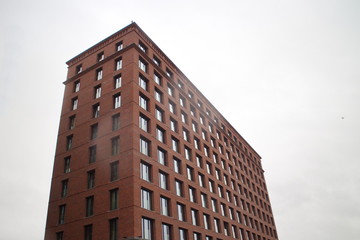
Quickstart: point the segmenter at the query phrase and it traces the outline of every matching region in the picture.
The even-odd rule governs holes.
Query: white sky
[[[120,29],[134,20],[173,61],[256,150],[261,155],[279,237],[282,240],[324,239],[329,240],[360,240],[360,176],[359,172],[360,114],[360,83],[359,79],[360,47],[360,2],[344,0],[294,0],[212,1],[206,0],[154,1],[98,1],[52,0],[12,1],[0,0],[0,151],[1,155],[0,180],[0,239],[43,239],[55,147],[64,88],[62,84],[66,77],[66,61]]]

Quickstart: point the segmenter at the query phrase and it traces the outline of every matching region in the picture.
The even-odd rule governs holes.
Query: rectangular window
[[[82,71],[82,65],[80,64],[81,65],[77,65],[76,68],[76,73],[81,73]]]
[[[100,69],[96,70],[96,80],[101,80],[103,76],[103,71],[100,67]]]
[[[63,224],[64,223],[65,215],[66,205],[60,205],[59,208],[59,217],[58,222],[59,224]]]
[[[80,81],[76,81],[75,83],[74,81],[74,88],[73,92],[79,92],[80,88]]]
[[[87,174],[87,188],[90,189],[94,188],[95,184],[95,170],[90,170],[92,171],[88,171]]]
[[[110,210],[113,210],[118,209],[118,189],[114,189],[110,190],[109,195],[110,193]]]
[[[63,232],[57,232],[56,235],[56,240],[63,240],[63,234],[64,236]]]
[[[117,94],[113,96],[113,103],[114,109],[119,108],[121,105],[121,95],[119,94]]]
[[[89,149],[89,163],[94,163],[96,160],[96,144],[95,146],[91,146]]]
[[[198,211],[194,209],[191,209],[191,212],[192,224],[196,226],[198,225]]]
[[[95,124],[91,126],[91,130],[90,139],[92,140],[97,138],[98,132],[98,124]]]
[[[179,228],[179,240],[187,240],[187,230],[185,229]]]
[[[122,85],[122,80],[121,75],[118,75],[114,77],[114,89],[120,88]]]
[[[148,80],[144,77],[141,75],[139,77],[139,86],[146,91],[148,91]]]
[[[68,179],[64,180],[63,179],[62,184],[61,197],[66,197],[68,189]]]
[[[111,152],[112,156],[119,154],[119,137],[115,137],[111,139]]]
[[[156,136],[157,140],[163,143],[165,143],[165,130],[164,130],[158,126],[157,125],[156,132]]]
[[[144,110],[148,110],[148,100],[145,96],[141,95],[139,97],[139,106],[143,108]]]
[[[170,78],[172,79],[173,78],[173,74],[167,67],[166,70],[166,75]]]
[[[196,199],[196,190],[194,188],[190,187],[189,188],[189,200],[192,202],[197,202]]]
[[[147,218],[142,218],[142,238],[145,239],[149,240],[153,240],[152,233],[152,220],[151,220]]]
[[[202,207],[207,208],[208,208],[207,197],[207,195],[203,193],[201,193],[201,199]]]
[[[192,130],[195,132],[197,132],[197,123],[193,122],[192,123]]]
[[[67,139],[66,150],[71,150],[73,142],[73,135],[69,135],[68,137],[67,135]]]
[[[159,184],[160,188],[164,189],[168,189],[168,176],[167,174],[163,172],[159,172]]]
[[[169,101],[169,111],[174,114],[176,114],[176,106],[173,102]]]
[[[65,157],[64,160],[64,173],[69,173],[70,171],[70,167],[71,157],[69,156],[67,157]]]
[[[148,190],[144,189],[141,189],[141,207],[148,210],[152,210],[152,196],[151,198],[152,193]]]
[[[116,114],[112,116],[112,130],[114,131],[119,129],[120,127],[120,114]]]
[[[160,148],[159,147],[157,151],[158,161],[159,163],[166,166],[167,165],[167,161],[166,156],[167,158],[166,153],[166,151]]]
[[[141,162],[140,165],[140,175],[141,179],[145,180],[146,181],[151,182],[151,165],[148,164],[144,162]]]
[[[84,226],[84,240],[92,240],[92,226],[91,224],[89,225]]]
[[[176,194],[177,196],[181,196],[182,198],[183,194],[183,183],[181,181],[177,180],[175,180],[175,184]]]
[[[86,217],[92,216],[93,214],[93,213],[94,197],[93,196],[87,197],[86,200]]]
[[[153,62],[158,66],[162,65],[161,64],[161,60],[160,62],[159,58],[157,58],[154,54],[153,58]]]
[[[171,226],[167,224],[164,224],[163,222],[162,227],[162,240],[171,240]]]
[[[179,152],[179,140],[178,140],[173,137],[172,140],[172,150],[176,152]]]
[[[189,135],[189,131],[187,129],[183,128],[183,138],[184,140],[189,142],[190,140]]]
[[[170,121],[170,127],[172,131],[177,132],[177,124],[176,120],[175,120],[171,118]]]
[[[154,72],[154,79],[155,83],[158,83],[156,84],[161,85],[161,76],[156,72]]]
[[[205,178],[204,175],[203,175],[199,173],[198,176],[199,184],[201,187],[205,187],[204,180],[205,182]]]
[[[185,221],[185,205],[178,203],[177,202],[177,206],[178,220],[181,221]]]
[[[220,231],[220,220],[216,218],[214,218],[214,229],[216,233],[219,233]]]
[[[184,147],[185,155],[185,159],[189,161],[192,161],[192,156],[191,149],[187,147]]]
[[[118,166],[119,166],[119,162],[117,161],[110,164],[110,181],[113,181],[118,180],[119,176],[118,171],[119,171]]]
[[[146,62],[142,59],[140,57],[139,62],[139,67],[142,71],[147,72],[147,67],[148,67]]]
[[[204,214],[203,217],[204,224],[204,228],[208,230],[210,229],[210,216],[206,214]]]
[[[149,132],[149,125],[150,127],[149,121],[150,121],[145,115],[141,114],[140,113],[139,120],[139,128],[145,131],[145,132]]]
[[[144,44],[141,42],[139,42],[139,45],[138,45],[141,50],[145,53],[147,53],[147,49],[148,49],[145,44]]]
[[[160,197],[160,204],[161,214],[165,216],[170,216],[170,203],[169,205],[170,200],[169,199],[164,197]]]
[[[170,85],[168,83],[168,95],[175,97],[174,96],[174,88]]]
[[[76,110],[78,106],[78,98],[76,97],[72,99],[72,106],[71,110]]]
[[[94,98],[96,99],[101,97],[101,85],[97,86],[94,88]]]
[[[118,51],[122,50],[123,46],[123,42],[121,41],[117,43],[116,44],[116,51]]]
[[[217,205],[217,200],[216,200],[212,198],[211,201],[212,211],[214,212],[218,212]]]
[[[194,173],[192,172],[194,172],[193,168],[192,168],[188,166],[186,168],[187,172],[187,176],[188,180],[193,181],[194,181],[194,175],[193,177]]]
[[[181,174],[181,161],[178,159],[175,158],[173,159],[174,163],[174,171],[177,173]]]
[[[69,117],[69,130],[76,128],[75,127],[75,121],[76,117],[77,116],[73,115]]]
[[[184,97],[180,96],[179,98],[179,102],[182,107],[186,107],[185,106],[186,101]]]
[[[142,137],[140,139],[140,152],[145,155],[150,156],[150,142],[146,139]]]
[[[163,93],[159,90],[156,88],[155,89],[154,93],[155,95],[155,100],[161,103],[162,103],[163,99],[162,101],[163,97]]]
[[[196,155],[196,163],[199,168],[202,168],[203,166],[202,158],[200,156]]]
[[[187,115],[183,112],[181,112],[181,121],[186,124],[187,124]]]
[[[92,114],[93,119],[94,118],[98,118],[100,115],[100,104],[98,103],[92,106],[93,113]]]
[[[156,119],[162,122],[163,122],[163,112],[160,108],[156,107],[155,111],[155,115]]]
[[[102,53],[97,54],[97,61],[99,62],[103,60],[104,60],[104,52],[100,52]]]
[[[120,70],[122,67],[122,58],[120,58],[116,60],[115,66],[115,70]]]
[[[110,219],[109,222],[109,239],[112,240],[118,240],[118,218],[113,218],[115,219]]]
[[[194,240],[201,240],[201,234],[196,232],[193,233]]]

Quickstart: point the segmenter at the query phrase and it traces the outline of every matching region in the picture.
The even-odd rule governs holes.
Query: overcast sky
[[[158,0],[114,1],[39,0],[27,1],[0,1],[0,162],[0,239],[8,240],[29,239],[43,239],[56,141],[64,87],[62,83],[66,78],[67,68],[66,61],[134,21],[139,25],[257,151],[261,155],[279,238],[285,240],[323,239],[328,240],[360,240],[360,67],[360,1],[336,0],[254,0],[218,1],[200,0],[162,1]]]

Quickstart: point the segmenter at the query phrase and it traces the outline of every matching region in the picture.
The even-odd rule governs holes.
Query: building
[[[65,88],[51,188],[45,236],[45,240],[95,240],[114,239],[193,240],[227,240],[231,239],[254,240],[271,240],[278,239],[259,155],[254,150],[174,64],[135,23],[131,24],[68,61],[68,73]]]

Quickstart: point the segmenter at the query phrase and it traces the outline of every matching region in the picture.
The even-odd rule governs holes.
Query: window
[[[93,119],[94,118],[98,118],[100,115],[100,104],[98,103],[92,106],[93,113],[92,114]]]
[[[183,82],[181,82],[178,78],[178,87],[180,88],[184,88],[184,86]]]
[[[140,139],[140,152],[145,155],[150,156],[150,142],[146,139],[142,137]]]
[[[194,137],[194,145],[196,149],[200,150],[200,140]]]
[[[91,134],[90,139],[92,140],[97,138],[98,132],[98,124],[95,124],[91,126],[91,132],[90,136]]]
[[[154,81],[159,85],[161,85],[161,76],[156,72],[154,72]]]
[[[57,232],[56,235],[56,240],[63,240],[63,234],[64,236],[63,232]]]
[[[74,84],[74,88],[73,92],[79,92],[80,88],[80,81],[75,81]]]
[[[158,66],[162,65],[161,64],[161,61],[159,60],[160,59],[155,56],[153,56],[153,62]]]
[[[146,45],[141,42],[139,42],[139,45],[138,45],[141,50],[145,53],[147,53],[147,49],[149,49],[145,46]]]
[[[114,131],[119,129],[120,127],[120,114],[116,114],[112,116],[112,130]]]
[[[62,184],[61,197],[66,197],[68,190],[68,179],[64,180],[61,182]]]
[[[174,89],[174,88],[170,85],[168,83],[168,94],[171,96],[175,96],[173,95]]]
[[[191,161],[191,155],[192,157],[191,150],[191,149],[187,147],[184,147],[185,153],[185,159],[189,161]]]
[[[175,180],[175,184],[176,194],[177,196],[181,196],[182,198],[183,194],[183,183],[181,181],[177,180]]]
[[[228,236],[230,235],[229,232],[229,224],[226,222],[224,222],[224,234]]]
[[[177,203],[177,204],[178,220],[183,221],[185,221],[185,205],[181,204],[182,203]]]
[[[115,95],[114,94],[113,99],[114,109],[119,108],[121,105],[121,95],[119,93]]]
[[[214,239],[210,236],[206,236],[205,239],[206,240],[212,240]]]
[[[101,80],[103,76],[103,72],[102,68],[98,69],[96,71],[96,80]]]
[[[178,159],[175,158],[173,159],[174,163],[174,171],[177,173],[181,174],[181,161]]]
[[[176,152],[179,152],[179,140],[175,139],[177,138],[172,137],[172,150]]]
[[[80,64],[81,65],[77,65],[76,68],[76,73],[81,73],[82,71],[82,65]]]
[[[196,232],[194,232],[193,235],[194,240],[201,240],[201,234]]]
[[[192,92],[190,90],[188,93],[189,98],[191,98],[191,100],[194,96]]]
[[[116,44],[116,51],[118,51],[122,50],[123,46],[123,42],[121,41],[117,43]]]
[[[218,212],[217,205],[217,200],[216,200],[212,198],[211,201],[212,211],[214,212]]]
[[[102,53],[97,54],[97,61],[99,62],[103,60],[104,60],[104,52],[100,52]]]
[[[183,139],[186,141],[190,142],[189,135],[189,131],[187,129],[183,128]]]
[[[139,67],[142,71],[147,72],[147,64],[144,60],[140,58],[139,61]]]
[[[161,196],[160,199],[160,204],[161,214],[166,216],[170,216],[170,212],[169,199]]]
[[[149,125],[150,127],[149,120],[145,115],[140,114],[139,119],[139,128],[145,131],[146,132],[150,131],[149,130]]]
[[[76,110],[78,106],[78,98],[76,97],[72,99],[72,108],[70,109],[75,110]]]
[[[121,75],[118,75],[114,77],[114,89],[120,88],[122,84],[122,80]]]
[[[209,157],[209,146],[208,148],[205,144],[204,147],[204,152],[205,156]]]
[[[171,238],[171,226],[167,224],[164,224],[163,222],[162,227],[162,240],[170,240]]]
[[[115,219],[110,219],[109,222],[109,239],[112,240],[117,240],[118,238],[118,218],[113,218]]]
[[[59,224],[63,224],[64,223],[65,213],[66,205],[60,205],[59,208],[59,217],[58,222]]]
[[[163,112],[160,108],[156,107],[155,111],[155,115],[156,119],[162,122],[163,122]]]
[[[202,158],[200,156],[196,155],[196,163],[199,168],[202,168],[203,167]]]
[[[120,70],[122,67],[122,58],[120,58],[116,60],[115,66],[115,70]]]
[[[173,78],[173,74],[167,67],[166,70],[166,75],[170,78],[172,79]]]
[[[96,145],[92,146],[89,148],[89,163],[94,163],[96,160]]]
[[[173,102],[169,101],[169,111],[174,114],[176,114],[176,106]]]
[[[140,175],[141,179],[145,180],[146,181],[151,182],[151,165],[148,164],[144,162],[141,162],[140,165]]]
[[[190,112],[193,117],[196,117],[196,110],[194,106],[190,106]]]
[[[91,224],[89,225],[84,226],[84,240],[92,240],[92,226]]]
[[[86,200],[86,217],[92,216],[93,214],[93,213],[94,197],[93,196],[87,197]]]
[[[115,137],[111,139],[111,152],[112,156],[119,154],[119,137]]]
[[[215,193],[214,182],[211,180],[209,180],[209,188],[210,192]]]
[[[193,122],[192,123],[192,130],[195,132],[197,132],[197,123]]]
[[[212,174],[212,169],[211,164],[207,162],[206,165],[207,172],[208,174]]]
[[[142,218],[142,238],[149,240],[153,240],[152,233],[152,220],[151,220],[147,218]]]
[[[145,189],[141,189],[141,207],[148,210],[152,210],[152,193],[150,191]]]
[[[208,230],[210,229],[210,216],[206,214],[204,214],[203,217],[204,224],[204,228]]]
[[[92,171],[88,171],[87,174],[87,188],[90,189],[94,188],[95,184],[95,170],[90,170]]]
[[[76,128],[75,127],[75,121],[76,117],[77,116],[73,115],[69,117],[69,130]]]
[[[203,193],[201,193],[201,199],[202,207],[207,208],[208,208],[207,197],[207,195]]]
[[[226,216],[226,208],[225,204],[221,203],[220,205],[221,213],[222,216]]]
[[[146,91],[148,91],[148,80],[144,77],[141,75],[139,77],[139,86]]]
[[[200,116],[200,122],[203,126],[204,124],[204,117],[202,116]]]
[[[145,96],[141,95],[139,97],[139,106],[143,108],[144,110],[148,110],[148,100]]]
[[[189,200],[192,202],[196,202],[196,190],[194,188],[190,187],[189,188]]]
[[[113,181],[118,180],[119,176],[118,171],[119,162],[117,160],[116,162],[112,162],[110,165],[110,181]]]
[[[71,135],[67,136],[66,150],[71,150],[73,142],[73,135]]]
[[[171,118],[170,121],[170,127],[172,131],[177,132],[177,121],[175,121],[175,120]]]
[[[199,173],[198,176],[199,184],[201,187],[205,187],[204,180],[205,182],[204,178],[205,179],[204,175]]]
[[[192,223],[194,225],[198,225],[198,211],[194,209],[191,209],[191,213]]]
[[[114,210],[118,208],[118,189],[114,189],[110,190],[109,195],[110,193],[110,210]]]
[[[194,181],[194,177],[193,174],[194,176],[193,170],[194,172],[193,168],[192,168],[188,166],[186,168],[187,172],[187,176],[188,180],[193,181]]]
[[[186,107],[185,106],[186,101],[184,97],[180,96],[179,98],[179,102],[182,107]]]
[[[219,233],[220,231],[220,220],[216,218],[214,218],[214,229],[216,233]]]
[[[187,240],[187,230],[185,229],[179,228],[179,240]]]
[[[167,165],[166,152],[166,151],[160,148],[158,148],[157,153],[158,158],[158,162],[163,165]]]
[[[69,173],[70,171],[70,165],[71,157],[69,156],[67,157],[65,157],[64,160],[64,173]]]
[[[162,101],[163,98],[163,95],[161,91],[159,89],[155,88],[154,95],[155,93],[155,100],[161,103],[162,103],[163,99]]]
[[[207,141],[207,135],[206,131],[202,130],[202,136],[203,140]]]
[[[158,126],[157,125],[156,132],[156,136],[157,140],[163,143],[165,143],[165,130],[164,130]]]
[[[160,172],[159,173],[159,186],[163,189],[168,189],[168,175],[166,173]]]
[[[219,197],[224,198],[223,190],[222,186],[218,185],[218,193]]]

